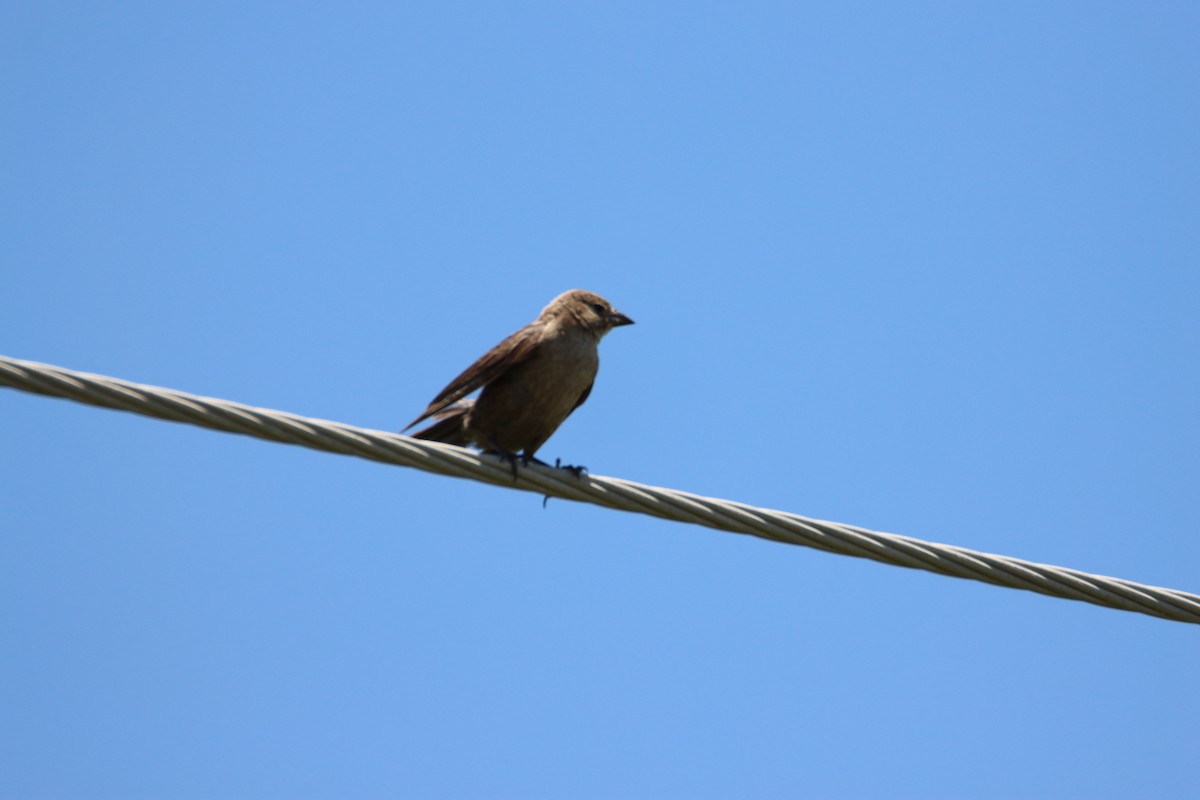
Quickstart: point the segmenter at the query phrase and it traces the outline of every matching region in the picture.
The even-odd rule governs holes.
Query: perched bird
[[[634,324],[629,317],[615,310],[606,299],[585,290],[570,290],[553,299],[533,321],[496,345],[444,388],[406,430],[429,418],[433,424],[413,434],[417,438],[479,448],[509,460],[515,470],[518,453],[526,464],[567,417],[589,397],[599,364],[597,349],[601,338],[615,326]],[[477,399],[464,399],[477,389],[482,389]]]

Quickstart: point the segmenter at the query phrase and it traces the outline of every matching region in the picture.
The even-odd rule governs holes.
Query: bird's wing
[[[482,356],[442,390],[419,416],[406,426],[405,430],[434,415],[478,389],[494,381],[510,369],[528,359],[537,348],[539,327],[532,323],[512,334]]]
[[[594,384],[594,379],[581,394],[575,404],[572,408],[572,412],[583,404],[588,398]]]

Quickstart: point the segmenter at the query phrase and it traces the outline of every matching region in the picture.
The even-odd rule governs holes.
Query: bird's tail
[[[466,416],[473,407],[475,399],[464,399],[456,402],[433,415],[434,423],[427,427],[412,434],[414,438],[441,442],[465,447],[471,445],[471,440],[467,432],[465,424]]]

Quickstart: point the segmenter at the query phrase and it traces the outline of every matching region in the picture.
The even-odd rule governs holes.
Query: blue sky
[[[605,339],[596,391],[541,452],[610,475],[1158,585],[1200,592],[1200,269],[1200,11],[1193,3],[580,3],[8,4],[0,14],[0,213],[0,353],[388,431],[404,426],[452,376],[566,288],[596,290],[638,321]],[[1196,628],[557,500],[359,461],[4,390],[0,394],[0,631],[0,795],[7,797],[1194,797],[1200,790]]]

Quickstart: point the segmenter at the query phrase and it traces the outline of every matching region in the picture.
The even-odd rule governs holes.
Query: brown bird
[[[602,337],[614,327],[634,323],[629,317],[615,310],[606,299],[585,290],[570,290],[553,299],[533,322],[512,334],[480,358],[444,388],[406,430],[430,417],[435,423],[413,434],[417,438],[480,448],[483,452],[496,454],[512,462],[515,476],[517,454],[527,465],[537,451],[571,413],[586,401],[591,391],[599,363],[597,348]],[[463,399],[477,389],[482,389],[477,399]]]

